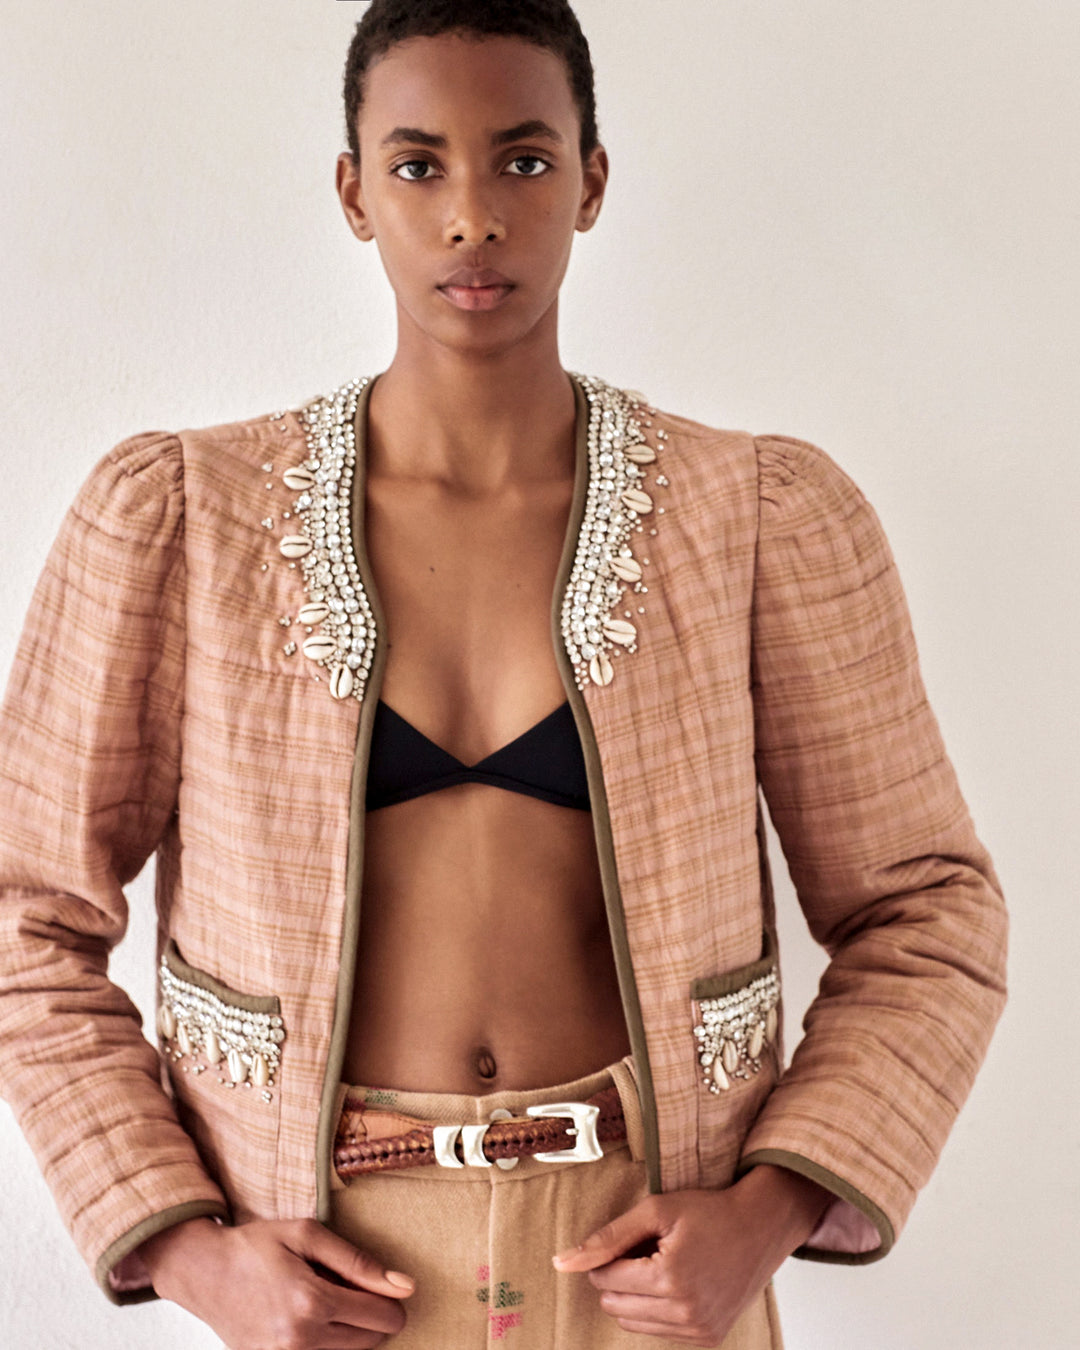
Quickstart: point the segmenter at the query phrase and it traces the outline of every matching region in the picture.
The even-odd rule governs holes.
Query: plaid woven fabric
[[[361,703],[334,699],[278,621],[304,603],[300,572],[279,553],[283,500],[266,491],[268,463],[279,473],[307,456],[300,419],[289,414],[177,435],[151,434],[125,442],[97,466],[65,521],[31,605],[0,721],[0,1079],[80,1248],[114,1298],[133,1296],[146,1281],[128,1255],[149,1233],[196,1212],[286,1218],[316,1213],[315,1158],[346,908],[350,788]],[[804,1169],[837,1193],[837,1213],[814,1241],[839,1256],[885,1250],[902,1226],[970,1086],[1003,1003],[1005,919],[998,883],[969,819],[924,695],[902,593],[878,520],[852,483],[821,451],[800,441],[720,431],[660,413],[665,512],[646,539],[648,594],[635,651],[619,657],[614,682],[583,689],[602,768],[618,881],[655,1090],[664,1189],[725,1183],[757,1157]],[[812,931],[833,956],[790,1068],[774,1042],[727,1091],[709,1091],[697,1056],[695,982],[725,976],[733,989],[759,959],[774,917],[757,832],[760,781]],[[169,978],[208,1016],[238,1014],[220,1033],[244,1038],[242,1008],[280,1009],[280,1068],[270,1087],[231,1083],[223,1066],[197,1074],[172,1057],[165,1094],[159,1053],[144,1037],[133,1005],[106,977],[107,955],[127,923],[123,886],[157,850],[160,936],[184,956]]]

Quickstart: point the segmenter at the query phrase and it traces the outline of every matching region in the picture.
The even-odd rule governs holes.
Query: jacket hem
[[[377,639],[366,685],[368,696],[362,701],[356,731],[349,795],[349,817],[340,955],[333,1020],[321,1094],[316,1134],[315,1179],[316,1218],[326,1224],[331,1214],[330,1196],[337,1178],[331,1164],[342,1070],[346,1054],[358,955],[366,814],[364,794],[377,698],[371,694],[379,690],[387,657],[387,642]],[[385,635],[386,625],[366,548],[364,524],[368,454],[367,439],[367,407],[378,374],[367,380],[359,394],[354,412],[353,428],[356,450],[352,488],[350,528],[357,568],[370,604],[376,633]]]
[[[95,1266],[95,1278],[108,1299],[114,1304],[124,1305],[157,1299],[158,1295],[149,1282],[125,1287],[114,1283],[112,1278],[117,1269],[141,1244],[157,1234],[194,1218],[205,1217],[219,1219],[227,1223],[230,1217],[227,1207],[220,1202],[209,1200],[193,1200],[171,1207],[145,1218],[112,1243],[98,1259]]]
[[[791,1254],[801,1259],[831,1264],[866,1265],[884,1258],[894,1245],[896,1234],[891,1221],[877,1205],[845,1180],[821,1165],[799,1154],[782,1149],[766,1148],[751,1152],[739,1161],[736,1171],[736,1180],[758,1164],[770,1164],[780,1166],[804,1176],[852,1206],[870,1222],[878,1232],[881,1245],[868,1251],[850,1251],[812,1247],[804,1243]]]
[[[575,720],[585,761],[605,908],[641,1110],[646,1177],[650,1193],[659,1194],[663,1188],[657,1103],[643,1015],[630,948],[599,747],[586,701],[578,685],[561,637],[561,597],[565,594],[589,486],[589,404],[580,382],[572,376],[577,414],[575,445],[575,484],[564,543],[557,572],[551,612],[551,628],[555,654]]]

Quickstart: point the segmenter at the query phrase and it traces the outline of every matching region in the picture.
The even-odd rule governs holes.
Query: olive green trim
[[[588,487],[588,401],[577,380],[572,380],[576,403],[575,486],[552,602],[551,618],[555,654],[569,698],[584,752],[604,897],[617,973],[641,1101],[647,1176],[651,1192],[661,1190],[659,1139],[655,1095],[639,997],[632,965],[614,857],[614,847],[597,743],[585,703],[566,653],[561,628],[562,603],[575,553]],[[345,1053],[358,946],[365,818],[365,794],[371,734],[378,699],[369,695],[380,686],[386,659],[385,622],[365,546],[364,514],[366,484],[367,404],[376,376],[360,391],[354,425],[356,451],[352,498],[352,541],[358,569],[373,612],[377,640],[360,716],[350,793],[350,818],[345,907],[334,1020],[320,1104],[316,1157],[317,1215],[325,1223],[330,1213],[330,1166],[332,1139],[336,1124],[333,1112]]]
[[[756,961],[725,974],[696,979],[691,982],[691,997],[696,1000],[716,998],[735,992],[756,979],[777,968],[775,937],[767,928],[763,937],[763,956]]]
[[[852,1205],[874,1224],[881,1239],[880,1246],[867,1252],[842,1252],[801,1246],[792,1254],[798,1258],[825,1263],[849,1265],[866,1265],[881,1259],[891,1250],[895,1241],[895,1232],[891,1222],[881,1209],[844,1179],[813,1161],[799,1154],[780,1149],[766,1148],[754,1151],[739,1160],[735,1176],[740,1177],[757,1164],[771,1164],[787,1168],[815,1182],[841,1199]]]
[[[159,1297],[151,1286],[129,1291],[117,1291],[110,1283],[109,1274],[118,1264],[152,1236],[195,1218],[203,1217],[218,1218],[229,1221],[228,1209],[224,1204],[210,1200],[193,1200],[171,1207],[145,1218],[112,1243],[99,1258],[95,1266],[95,1279],[111,1302],[121,1305],[147,1301]]]
[[[655,1093],[639,996],[630,953],[625,918],[616,868],[613,838],[598,745],[583,695],[579,689],[566,651],[561,625],[562,606],[576,550],[584,510],[589,478],[588,439],[590,409],[586,395],[576,380],[572,380],[576,401],[575,482],[568,523],[552,601],[551,621],[555,654],[572,709],[584,755],[604,899],[625,1020],[629,1036],[641,1106],[647,1180],[652,1193],[661,1191],[659,1136]]]
[[[358,952],[366,809],[366,782],[372,730],[378,701],[375,693],[380,685],[387,655],[385,618],[375,586],[365,543],[365,514],[367,463],[367,406],[377,375],[370,379],[359,394],[354,417],[355,457],[351,505],[352,544],[360,576],[371,607],[376,637],[375,650],[361,703],[350,788],[349,819],[343,923],[333,1024],[321,1096],[316,1145],[316,1214],[325,1223],[330,1216],[332,1142],[337,1123],[335,1111],[347,1043]]]
[[[162,954],[168,968],[177,978],[209,992],[225,1003],[252,1013],[280,1015],[280,999],[275,996],[257,996],[244,994],[222,983],[210,975],[186,962],[181,956],[174,940],[170,938]]]

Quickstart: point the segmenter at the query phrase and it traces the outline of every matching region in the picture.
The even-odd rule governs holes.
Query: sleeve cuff
[[[815,1162],[799,1154],[779,1149],[761,1149],[747,1155],[737,1164],[736,1177],[742,1176],[757,1164],[769,1164],[784,1167],[813,1181],[836,1197],[835,1201],[827,1206],[814,1231],[803,1245],[793,1252],[794,1257],[827,1263],[857,1265],[868,1264],[883,1258],[895,1243],[894,1227],[881,1209],[842,1178]]]
[[[209,1217],[228,1224],[230,1215],[224,1204],[206,1199],[199,1199],[174,1206],[147,1217],[111,1244],[96,1262],[95,1274],[99,1284],[111,1302],[123,1305],[151,1300],[157,1297],[138,1249],[147,1240],[158,1233],[194,1218]]]

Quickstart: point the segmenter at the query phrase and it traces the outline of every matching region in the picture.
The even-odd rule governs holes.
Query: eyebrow
[[[561,144],[565,143],[563,136],[542,119],[532,119],[492,134],[491,143],[493,147],[500,147],[520,140],[542,138]],[[449,145],[446,137],[416,128],[398,126],[379,143],[384,146],[404,143],[421,145],[433,149],[444,149]]]

